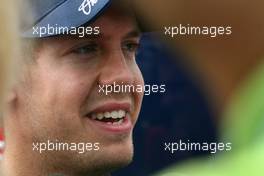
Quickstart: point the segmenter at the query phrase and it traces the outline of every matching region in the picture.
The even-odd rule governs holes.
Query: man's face
[[[81,143],[98,143],[99,150],[86,151],[80,155],[77,151],[44,151],[42,155],[55,170],[70,170],[66,172],[84,173],[88,171],[95,171],[119,167],[128,164],[131,160],[133,155],[132,130],[136,122],[140,110],[143,93],[132,92],[104,94],[103,91],[99,92],[99,86],[116,84],[129,85],[143,85],[143,78],[135,60],[135,54],[139,39],[138,32],[132,17],[124,16],[110,10],[98,18],[92,25],[100,27],[100,34],[97,36],[87,36],[83,38],[79,38],[74,36],[68,36],[42,39],[39,47],[36,52],[35,63],[29,66],[29,75],[26,79],[23,88],[18,94],[18,114],[20,121],[23,126],[23,135],[34,142],[46,142],[49,140],[54,142]],[[103,115],[105,119],[99,120]],[[105,118],[106,115],[111,118]],[[96,146],[92,149],[98,149]]]

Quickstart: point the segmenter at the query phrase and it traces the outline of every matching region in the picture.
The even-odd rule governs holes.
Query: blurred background
[[[179,151],[172,154],[164,150],[164,143],[177,141],[181,140],[185,141],[189,140],[195,142],[217,142],[217,130],[215,121],[207,100],[197,83],[178,61],[186,57],[176,50],[172,51],[155,33],[147,33],[142,37],[141,46],[138,53],[137,60],[145,80],[145,84],[152,85],[166,85],[166,93],[153,93],[144,96],[142,108],[134,133],[134,139],[135,151],[134,160],[132,164],[126,168],[113,174],[113,176],[144,176],[149,175],[172,164],[194,157],[204,155],[210,154],[204,151]]]
[[[184,0],[169,0],[165,1],[159,0],[134,0],[134,6],[141,21],[141,25],[160,34],[160,38],[154,33],[144,35],[137,60],[147,84],[166,84],[166,94],[154,94],[144,97],[142,109],[134,134],[135,148],[135,156],[133,164],[112,175],[117,176],[126,175],[130,176],[139,175],[146,176],[172,165],[176,166],[189,159],[193,159],[202,156],[209,158],[209,154],[205,152],[181,151],[171,154],[164,151],[164,142],[173,142],[180,139],[195,142],[216,142],[225,139],[230,140],[234,146],[231,153],[223,161],[212,168],[208,175],[220,174],[224,171],[231,176],[252,174],[258,176],[264,173],[259,166],[259,161],[263,161],[263,156],[260,152],[259,136],[264,136],[263,120],[264,114],[264,98],[261,89],[262,85],[260,67],[263,63],[264,53],[264,1],[260,0],[202,0],[198,1]],[[194,26],[232,26],[232,34],[213,38],[201,35],[178,35],[173,38],[164,35],[164,27],[180,26],[178,24]],[[188,167],[184,170],[191,170],[195,167]],[[256,81],[249,81],[253,76]],[[208,167],[210,162],[203,164]],[[252,157],[247,160],[247,155]],[[259,70],[258,74],[252,75]],[[195,164],[200,163],[199,159]]]

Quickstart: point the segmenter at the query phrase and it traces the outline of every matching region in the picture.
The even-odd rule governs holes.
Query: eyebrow
[[[140,37],[141,35],[141,31],[137,29],[133,29],[133,30],[127,33],[123,38],[129,38]]]
[[[141,35],[141,31],[138,29],[132,29],[131,31],[127,33],[122,37],[123,39],[130,38],[140,37]],[[98,34],[93,34],[87,35],[86,39],[95,39],[107,37],[103,34],[105,33],[100,33]]]

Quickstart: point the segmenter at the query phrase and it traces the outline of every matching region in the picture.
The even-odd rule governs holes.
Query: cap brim
[[[85,24],[91,21],[97,17],[103,10],[103,9],[107,7],[110,1],[111,0],[98,0],[90,9],[87,5],[85,9],[79,9],[83,3],[87,2],[89,1],[83,0],[68,0],[63,3],[57,7],[45,16],[36,24],[30,29],[23,33],[22,32],[22,37],[29,38],[37,38],[46,37],[63,34],[67,29],[76,28]],[[56,32],[51,33],[47,32],[41,35],[36,31],[42,29],[46,29],[47,31],[48,26],[51,27],[60,27],[66,29],[64,30],[60,30]]]

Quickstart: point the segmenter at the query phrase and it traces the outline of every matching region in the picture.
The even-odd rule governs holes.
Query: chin
[[[58,166],[58,167],[62,167],[58,170],[66,173],[72,175],[88,175],[99,176],[106,175],[124,167],[131,163],[133,159],[133,147],[132,143],[128,144],[127,142],[126,144],[120,145],[116,145],[108,146],[100,148],[102,150],[90,153],[86,155],[73,154],[63,159],[66,159],[59,164],[64,163],[64,164]],[[65,162],[65,160],[68,161],[69,162]],[[67,169],[65,171],[65,168],[69,168]]]
[[[74,171],[83,173],[78,175],[94,175],[92,176],[103,175],[108,174],[116,170],[124,167],[131,163],[133,159],[133,147],[132,140],[127,139],[122,141],[111,143],[113,144],[105,144],[100,146],[100,150],[91,152],[92,153],[89,152],[83,155],[77,155],[73,156],[70,160],[73,162],[67,166],[71,167],[75,166],[75,167]],[[79,156],[76,158],[74,157]],[[75,158],[74,160],[72,159]]]
[[[102,149],[101,157],[100,159],[101,161],[101,166],[111,172],[124,167],[131,163],[133,159],[133,145],[131,141],[128,142],[116,145],[112,145],[105,148],[105,150]]]
[[[113,145],[106,149],[107,154],[108,152],[108,157],[111,158],[111,162],[117,161],[115,162],[117,163],[123,164],[122,163],[128,164],[132,161],[133,157],[134,150],[133,145],[131,141],[129,141],[125,143],[121,143],[117,145]]]
[[[131,163],[133,159],[133,152],[129,152],[131,153],[120,153],[115,155],[115,157],[108,157],[110,158],[106,161],[105,159],[105,164],[102,165],[106,171],[107,173],[115,171],[119,169],[123,168]]]

